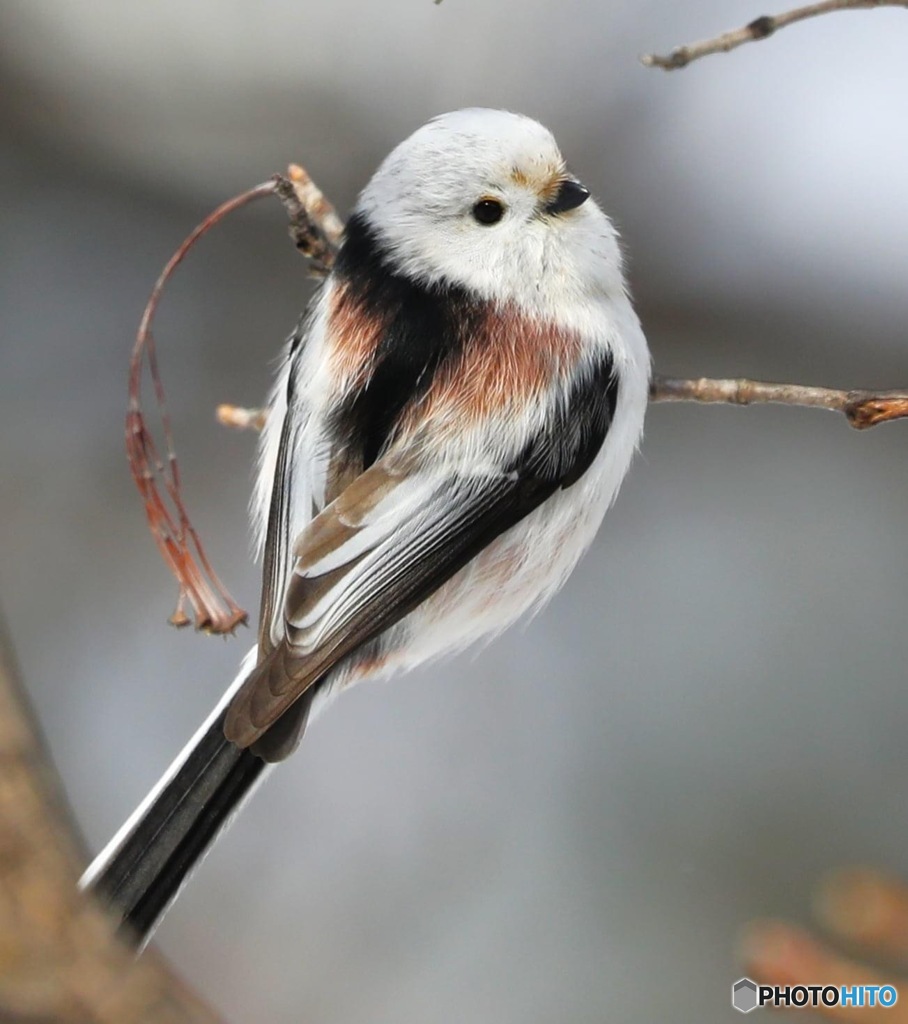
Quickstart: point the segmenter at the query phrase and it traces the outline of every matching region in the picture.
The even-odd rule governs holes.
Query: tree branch
[[[746,379],[681,379],[657,376],[653,380],[650,393],[651,402],[689,402],[744,405],[757,404],[777,404],[824,409],[843,413],[851,426],[857,429],[865,429],[894,419],[908,417],[908,391],[836,390],[817,386],[763,382]]]
[[[824,409],[844,414],[850,425],[857,429],[864,429],[899,418],[908,418],[908,391],[839,390],[807,385],[762,382],[743,378],[729,379],[698,378],[694,379],[673,378],[655,375],[651,384],[650,399],[651,403],[692,402],[704,404],[730,404],[734,405],[773,404]],[[224,404],[217,407],[217,419],[223,425],[234,429],[260,431],[264,426],[268,410],[261,408],[246,408]]]
[[[641,56],[640,60],[646,67],[657,67],[668,71],[682,68],[702,57],[721,52],[728,52],[742,45],[767,38],[779,30],[797,22],[841,10],[853,10],[886,7],[908,7],[908,0],[825,0],[775,15],[765,15],[755,19],[745,26],[709,39],[676,48],[666,55],[648,54]]]
[[[75,834],[58,779],[40,739],[16,673],[12,653],[0,623],[0,1020],[62,1024],[217,1024],[219,1018],[182,984],[153,952],[136,961],[133,952],[115,936],[116,925],[77,886],[79,866],[86,860]]]

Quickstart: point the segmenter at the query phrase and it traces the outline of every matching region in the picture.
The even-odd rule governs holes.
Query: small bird
[[[147,937],[200,857],[263,775],[266,765],[288,757],[308,725],[333,696],[360,681],[390,675],[497,633],[543,604],[559,589],[591,541],[618,490],[642,433],[651,368],[647,344],[627,293],[616,229],[582,184],[569,172],[550,131],[525,116],[491,109],[467,109],[436,117],[395,148],[366,185],[349,220],[333,270],[287,344],[269,404],[251,510],[264,568],[258,640],[221,702],[148,797],[92,865],[82,881],[110,903],[137,942]]]

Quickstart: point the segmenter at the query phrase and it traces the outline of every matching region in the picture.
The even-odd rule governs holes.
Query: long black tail
[[[228,742],[223,735],[224,710],[217,711],[203,727],[160,783],[87,871],[81,883],[91,889],[121,917],[123,935],[140,945],[147,939],[195,865],[249,793],[267,766],[259,757]]]

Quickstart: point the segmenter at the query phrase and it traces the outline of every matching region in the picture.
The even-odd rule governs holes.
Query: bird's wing
[[[388,629],[442,585],[494,539],[526,516],[559,488],[569,486],[587,469],[601,446],[614,411],[618,385],[608,358],[579,377],[570,393],[559,398],[545,428],[529,440],[519,456],[502,469],[479,472],[422,467],[405,452],[391,452],[358,477],[302,531],[293,549],[297,561],[284,599],[285,637],[259,664],[232,700],[224,729],[228,738],[243,748],[253,743],[303,694],[346,654]]]
[[[320,329],[317,323],[311,328],[304,318],[289,339],[283,365],[271,397],[260,459],[260,474],[255,503],[258,515],[263,516],[261,548],[263,556],[263,570],[258,639],[260,658],[265,656],[282,640],[284,633],[283,605],[294,562],[293,541],[306,525],[352,481],[361,470],[342,445],[321,443],[312,428],[305,397],[299,385],[305,348],[312,342],[311,331]]]
[[[291,505],[293,490],[292,470],[294,462],[292,456],[296,432],[292,418],[284,412],[282,421],[264,544],[264,557],[259,629],[259,651],[263,654],[269,653],[279,638],[275,633],[275,621],[279,623],[280,609],[286,587],[289,563],[291,539],[290,535]]]

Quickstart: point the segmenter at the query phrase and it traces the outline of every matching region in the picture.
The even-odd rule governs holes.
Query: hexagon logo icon
[[[757,984],[749,978],[744,977],[735,982],[732,987],[731,998],[733,1008],[742,1013],[749,1013],[757,1007]]]

